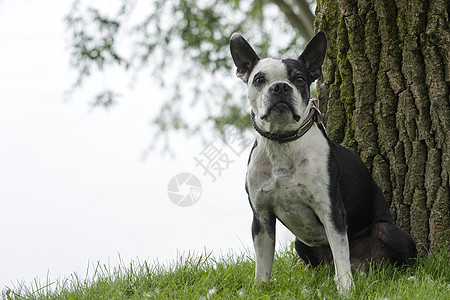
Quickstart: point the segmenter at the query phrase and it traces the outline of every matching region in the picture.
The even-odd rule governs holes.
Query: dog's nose
[[[278,82],[280,83],[276,83],[269,88],[269,91],[280,95],[284,95],[289,93],[292,92],[292,87],[289,85],[283,82]]]

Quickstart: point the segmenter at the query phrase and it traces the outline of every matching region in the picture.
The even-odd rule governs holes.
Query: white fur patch
[[[328,194],[329,176],[327,170],[329,147],[325,138],[317,127],[313,126],[303,137],[290,143],[281,144],[258,136],[258,145],[253,151],[247,174],[250,197],[252,204],[256,211],[261,210],[273,210],[278,219],[295,235],[306,244],[313,246],[328,244],[325,230],[321,221],[329,215],[330,200]]]

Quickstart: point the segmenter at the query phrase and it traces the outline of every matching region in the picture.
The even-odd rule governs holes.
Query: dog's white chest
[[[304,144],[300,149],[291,149],[285,147],[285,152],[281,151],[275,152],[271,149],[272,156],[268,155],[265,147],[255,148],[250,161],[247,177],[251,203],[257,214],[273,213],[293,234],[305,243],[312,246],[328,244],[324,228],[319,216],[323,216],[330,206],[330,202],[328,193],[329,175],[327,171],[328,153],[328,144],[324,138],[322,142],[314,137],[310,144]],[[320,147],[316,147],[316,142],[320,142]]]

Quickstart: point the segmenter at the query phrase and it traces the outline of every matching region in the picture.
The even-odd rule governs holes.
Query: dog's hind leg
[[[387,261],[398,266],[409,266],[414,264],[414,259],[417,255],[417,252],[415,244],[411,237],[404,231],[394,224],[386,222],[379,222],[374,225],[370,235],[372,240],[371,245],[372,245],[371,256],[377,261]]]
[[[333,259],[330,247],[328,245],[315,247],[311,247],[307,245],[301,241],[297,238],[296,238],[294,243],[296,252],[299,256],[305,263],[309,263],[312,267],[316,267],[322,264],[327,263],[332,263]]]
[[[371,226],[370,231],[366,236],[358,238],[354,238],[350,240],[351,263],[353,268],[368,271],[370,262],[379,263],[384,262],[393,264],[399,266],[409,266],[414,264],[414,259],[417,254],[415,244],[410,236],[396,225],[390,222],[377,222]]]

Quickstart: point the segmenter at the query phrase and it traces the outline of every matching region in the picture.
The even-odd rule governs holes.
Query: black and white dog
[[[321,74],[321,67],[324,60],[327,46],[325,32],[319,32],[309,43],[298,59],[260,59],[252,48],[242,36],[236,33],[232,35],[230,42],[231,54],[237,69],[237,76],[247,84],[253,126],[259,134],[250,155],[246,180],[246,188],[253,213],[252,233],[256,256],[256,283],[269,283],[275,248],[275,224],[277,219],[295,235],[295,248],[302,260],[316,266],[324,262],[334,262],[336,283],[340,291],[350,290],[352,283],[351,268],[366,268],[369,262],[387,261],[399,265],[411,265],[416,254],[415,244],[411,237],[396,225],[390,213],[386,200],[362,161],[353,153],[328,139],[319,118],[320,113],[314,100],[310,100],[310,86]]]

